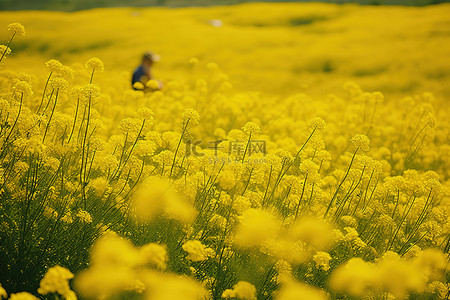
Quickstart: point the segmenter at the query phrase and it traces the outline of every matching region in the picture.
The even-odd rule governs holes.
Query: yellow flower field
[[[0,298],[15,300],[63,298],[181,300],[202,299],[448,299],[450,295],[450,140],[449,106],[450,88],[450,4],[421,7],[339,5],[313,3],[295,4],[254,4],[201,8],[131,8],[97,9],[70,13],[35,11],[0,12]],[[163,58],[153,68],[156,79],[148,81],[144,91],[131,89],[130,78],[143,52],[152,50]]]

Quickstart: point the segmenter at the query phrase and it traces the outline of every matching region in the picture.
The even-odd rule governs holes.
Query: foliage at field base
[[[15,45],[27,40],[30,29],[14,22],[4,25],[5,45],[0,45],[0,284],[0,297],[13,299],[62,298],[73,300],[77,298],[211,299],[445,299],[449,297],[450,203],[450,161],[448,88],[442,82],[436,95],[432,91],[401,95],[399,90],[388,97],[382,91],[362,89],[356,82],[346,81],[332,93],[329,88],[336,85],[346,76],[330,78],[334,83],[324,83],[324,94],[309,94],[292,84],[280,97],[268,92],[250,92],[233,86],[233,76],[226,76],[221,63],[188,56],[180,66],[171,65],[179,79],[166,79],[163,89],[144,93],[130,89],[128,73],[110,70],[103,60],[93,57],[68,65],[64,60],[44,59],[24,51],[14,54]],[[449,47],[444,44],[427,67],[438,69],[448,63],[448,58],[439,55]],[[428,78],[420,83],[420,88],[436,86],[436,79]],[[234,73],[241,73],[240,81],[251,72],[234,64]],[[428,40],[428,35],[421,35],[410,41],[411,46]],[[103,9],[84,13],[101,16]],[[371,79],[381,79],[384,71]],[[271,28],[260,29],[269,35]]]

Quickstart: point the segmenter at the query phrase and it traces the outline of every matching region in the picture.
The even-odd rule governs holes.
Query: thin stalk
[[[52,75],[52,73],[51,71],[48,77],[44,88],[43,93],[41,100],[41,101],[36,112],[36,114],[38,114],[40,109],[41,108],[44,101],[45,96],[48,85]]]
[[[298,218],[299,209],[301,205],[301,201],[303,197],[305,190],[306,185],[308,176],[308,173],[306,173],[305,179],[303,184],[301,196],[297,205],[295,215],[294,221],[295,220]]]
[[[245,149],[243,154],[242,163],[244,163],[245,157],[246,154],[250,143],[252,134],[250,132],[249,137],[247,141]]]
[[[414,204],[416,197],[414,197],[410,206],[408,210],[405,212],[403,217],[396,230],[395,233],[392,238],[390,242],[389,244],[388,242],[388,246],[386,250],[387,251],[389,251],[392,247],[394,243],[400,229],[409,213],[411,209]]]
[[[7,51],[7,50],[10,46],[12,42],[13,38],[14,38],[16,33],[14,32],[9,41],[8,42],[8,43],[3,53],[2,54],[1,59],[0,57],[0,62],[1,62],[5,55]]]
[[[173,172],[174,167],[176,159],[176,156],[178,152],[181,142],[184,136],[187,129],[187,127],[190,121],[190,118],[188,118],[182,130],[182,133],[178,142],[174,155],[171,168],[170,171],[169,177],[171,177]]]
[[[59,87],[56,92],[56,94],[54,104],[48,121],[45,129],[42,142],[44,143],[46,137],[50,124],[52,118],[56,107],[59,91]]]
[[[359,149],[359,146],[355,151],[353,155],[350,163],[347,169],[346,173],[335,192],[328,206],[324,215],[324,217],[325,219],[331,207],[334,202],[341,187],[348,175],[354,160],[357,153]]]
[[[76,112],[75,111],[74,121],[72,127],[71,133],[70,133],[67,143],[70,143],[70,141],[73,135],[75,128],[76,124],[76,120],[78,115],[79,106],[80,98],[78,95],[77,101]]]

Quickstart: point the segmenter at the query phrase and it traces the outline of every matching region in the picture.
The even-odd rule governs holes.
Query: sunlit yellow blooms
[[[51,218],[56,219],[58,217],[58,213],[53,209],[50,207],[46,207],[44,210],[43,215],[48,218]]]
[[[80,209],[75,215],[79,220],[80,222],[85,223],[91,223],[92,221],[92,217],[89,213],[85,211]]]
[[[96,98],[100,96],[100,89],[97,85],[93,84],[86,84],[88,85],[84,85],[81,90],[81,94],[86,98],[88,99],[91,98]]]
[[[143,246],[139,248],[139,254],[142,260],[142,263],[145,264],[161,269],[165,269],[167,263],[168,257],[166,248],[162,245],[154,243],[150,243]]]
[[[250,134],[257,134],[261,132],[260,128],[256,123],[252,122],[247,122],[243,128],[242,129],[245,133]]]
[[[90,298],[106,297],[127,289],[131,289],[134,287],[136,278],[135,268],[140,265],[148,263],[149,261],[146,251],[144,250],[144,254],[141,256],[138,250],[128,241],[113,234],[108,234],[98,239],[91,252],[91,263],[89,268],[78,275],[75,281],[76,290],[80,292],[82,296]]]
[[[8,296],[7,292],[6,291],[1,285],[0,283],[0,299],[3,298],[7,298]]]
[[[207,67],[208,70],[212,71],[216,71],[218,69],[218,65],[215,63],[212,62],[208,63],[206,67]]]
[[[192,108],[189,108],[185,109],[182,116],[183,118],[183,120],[193,122],[191,123],[197,124],[199,123],[200,117],[198,112]]]
[[[357,134],[353,136],[351,140],[352,143],[355,148],[360,149],[364,151],[369,151],[369,147],[370,141],[366,135],[361,134]]]
[[[443,283],[438,281],[434,281],[430,283],[427,288],[427,292],[431,293],[431,294],[436,296],[439,299],[445,299],[447,292],[447,286]]]
[[[53,72],[56,73],[60,72],[63,66],[62,63],[57,60],[53,59],[50,60],[45,63],[45,64],[50,70],[53,74]]]
[[[432,178],[433,179],[428,179],[424,184],[426,189],[433,193],[434,194],[439,194],[442,190],[442,186],[440,182],[436,179]]]
[[[289,237],[294,240],[298,240],[306,243],[310,245],[318,251],[327,249],[333,244],[334,234],[331,225],[323,220],[310,217],[304,217],[296,222],[292,227],[289,233]]]
[[[279,276],[280,275],[290,275],[292,271],[292,266],[287,262],[283,260],[278,260],[275,265],[274,267],[277,271]]]
[[[170,300],[174,299],[185,300],[200,300],[205,298],[206,294],[204,288],[196,281],[188,277],[165,273],[161,273],[149,271],[146,271],[139,274],[142,281],[146,287],[145,294],[145,299],[150,300]]]
[[[330,279],[330,286],[335,292],[341,293],[348,294],[355,297],[361,297],[368,289],[376,284],[377,276],[375,272],[372,264],[366,262],[360,258],[352,258],[346,263],[342,265],[332,273],[332,277]]]
[[[7,55],[11,53],[11,49],[5,45],[0,45],[0,54],[3,55],[3,54]]]
[[[138,253],[138,252],[130,242],[113,234],[109,234],[98,239],[91,251],[91,262],[93,266],[118,266],[122,265],[131,267],[139,263],[140,259]]]
[[[448,262],[439,250],[428,249],[414,258],[402,258],[396,253],[389,251],[385,252],[382,258],[374,264],[366,262],[358,258],[353,258],[333,272],[330,282],[330,286],[336,291],[340,293],[356,296],[362,296],[370,291],[377,293],[382,292],[387,292],[392,295],[397,299],[405,299],[412,293],[421,293],[425,291],[427,287],[427,283],[442,275],[442,270],[447,266]]]
[[[195,210],[190,204],[178,196],[170,182],[161,178],[154,177],[147,180],[136,192],[132,201],[136,216],[143,221],[148,221],[162,213],[167,217],[171,219],[175,219],[180,221],[189,223],[195,215]]]
[[[328,253],[324,252],[317,252],[313,257],[314,262],[315,262],[317,267],[324,270],[324,271],[328,271],[330,269],[329,262],[331,260],[331,256]]]
[[[198,58],[193,57],[189,59],[189,64],[195,65],[195,64],[199,63],[199,62]]]
[[[343,88],[350,93],[351,96],[356,96],[362,93],[362,91],[360,87],[355,83],[350,81],[349,81],[344,84]]]
[[[22,73],[17,74],[17,78],[19,81],[23,81],[27,82],[31,84],[31,81],[32,79],[30,74],[24,72],[20,72]]]
[[[96,195],[99,196],[100,196],[105,192],[108,187],[108,183],[106,179],[102,177],[97,177],[99,178],[93,179],[90,183],[90,184],[94,190]]]
[[[60,91],[60,92],[67,89],[68,87],[68,83],[65,79],[58,77],[54,78],[52,78],[51,82],[50,80],[50,85],[53,89],[57,90],[56,89]]]
[[[141,127],[142,121],[136,118],[126,118],[122,120],[121,120],[119,124],[119,129],[125,133],[129,134],[132,133],[137,133]]]
[[[13,34],[18,35],[16,36],[21,36],[25,35],[25,29],[23,25],[19,23],[12,23],[8,25],[8,31],[9,31]]]
[[[144,90],[145,87],[143,83],[138,81],[137,83],[136,81],[133,85],[133,88],[139,90]]]
[[[279,221],[272,215],[268,212],[260,209],[248,209],[239,217],[240,221],[236,234],[235,241],[236,244],[243,247],[250,247],[260,245],[265,241],[271,238],[275,237],[278,232],[279,228]]]
[[[291,279],[283,282],[279,290],[274,293],[274,299],[279,300],[294,300],[298,299],[319,300],[324,300],[329,299],[326,293],[325,293],[319,289],[314,288],[309,286],[302,283],[298,283]]]
[[[322,131],[325,129],[326,125],[325,121],[321,118],[317,117],[313,119],[311,119],[308,123],[308,129],[311,131],[321,132]]]
[[[66,212],[62,217],[61,220],[63,223],[70,224],[73,222],[73,218],[71,212],[70,211]]]
[[[286,261],[291,264],[296,265],[304,263],[310,258],[310,254],[307,247],[301,242],[295,242],[288,240],[283,239],[281,235],[276,239],[266,240],[260,251],[264,253],[268,254],[278,259]]]
[[[141,140],[137,142],[134,152],[137,156],[145,157],[153,155],[156,148],[156,146],[154,142],[152,141],[146,141]]]
[[[203,261],[215,255],[214,251],[212,249],[205,246],[199,241],[197,240],[191,240],[189,241],[188,241],[182,245],[183,250],[187,252],[188,254],[186,258],[189,260],[196,262],[199,261]]]
[[[85,67],[88,69],[90,69],[98,71],[104,71],[104,65],[102,61],[98,58],[94,57],[92,58],[91,58],[85,63]]]
[[[443,270],[447,268],[449,264],[447,257],[439,250],[430,248],[423,251],[418,254],[414,262],[421,272],[429,278],[440,279]]]
[[[222,216],[215,214],[211,217],[211,219],[210,221],[212,226],[217,227],[223,230],[225,229],[227,223],[226,219]]]
[[[21,94],[26,98],[27,97],[33,94],[32,88],[30,84],[28,82],[24,81],[18,81],[14,86],[13,88],[14,92]]]
[[[318,166],[311,160],[307,159],[307,160],[302,161],[300,165],[300,170],[305,173],[310,173],[312,174],[318,171]]]
[[[81,296],[91,298],[107,297],[111,295],[134,287],[135,281],[135,272],[129,268],[121,266],[100,266],[91,268],[79,274],[75,280],[75,290],[80,293]]]
[[[21,292],[19,293],[11,294],[9,299],[14,300],[38,300],[38,298],[27,292]]]
[[[405,299],[410,292],[422,292],[426,287],[426,277],[422,274],[421,270],[401,259],[396,253],[390,252],[386,252],[381,261],[377,263],[377,268],[374,272],[374,274],[378,271],[379,280],[381,281],[382,288],[399,299]]]
[[[235,298],[245,300],[255,300],[256,298],[256,289],[254,285],[245,281],[240,281],[234,285],[232,289],[226,289],[222,294],[222,298]]]
[[[241,214],[251,207],[252,205],[250,201],[247,197],[242,196],[238,196],[234,199],[233,204],[233,209],[239,214]]]
[[[234,187],[236,183],[237,179],[237,176],[230,170],[224,170],[219,176],[219,183],[222,188],[226,190],[228,190]]]
[[[153,118],[153,114],[154,114],[152,110],[146,107],[145,107],[138,109],[137,113],[140,118],[145,120],[149,120]]]
[[[73,278],[74,276],[69,270],[63,267],[59,266],[54,266],[49,269],[40,282],[40,286],[38,290],[38,294],[45,295],[51,293],[57,293],[61,295],[66,299],[71,300],[76,300],[77,298],[74,292],[70,288],[68,280]]]

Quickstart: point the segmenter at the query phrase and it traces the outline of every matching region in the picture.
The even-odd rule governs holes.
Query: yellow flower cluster
[[[331,278],[330,285],[335,291],[357,297],[363,297],[370,294],[381,295],[387,293],[398,299],[406,299],[410,293],[421,293],[425,291],[428,284],[441,277],[448,265],[448,261],[445,255],[434,249],[430,249],[422,252],[416,257],[410,260],[402,258],[396,253],[387,251],[380,260],[375,264],[366,262],[359,258],[352,258],[345,264],[336,269]]]
[[[40,282],[40,286],[38,290],[38,294],[45,295],[51,293],[57,293],[64,297],[65,299],[70,300],[76,300],[77,298],[74,292],[70,288],[68,280],[73,278],[74,276],[69,270],[63,267],[59,266],[54,266],[47,271],[43,278]]]
[[[256,288],[251,284],[247,282],[243,281],[239,281],[238,283],[233,286],[233,289],[227,289],[223,292],[222,297],[223,298],[235,298],[245,300],[253,300],[257,299],[256,296]]]
[[[12,32],[14,34],[19,36],[21,35],[25,35],[25,29],[23,25],[19,23],[15,22],[17,23],[12,23],[8,25],[8,31]]]
[[[163,214],[169,218],[183,222],[188,223],[192,221],[196,214],[195,210],[189,202],[179,196],[170,182],[166,179],[155,177],[150,177],[138,188],[132,199],[133,207],[138,218],[144,221],[149,221],[158,216]]]
[[[142,291],[142,287],[140,283],[145,282],[147,272],[157,272],[153,269],[165,270],[168,257],[165,246],[153,243],[147,244],[139,248],[135,248],[130,242],[113,234],[106,234],[97,241],[92,250],[91,257],[91,263],[89,268],[77,276],[75,284],[82,296],[95,298],[100,297],[107,297],[123,291],[132,290]]]
[[[187,259],[195,262],[199,261],[203,261],[215,255],[214,250],[210,248],[205,247],[200,241],[196,240],[191,240],[184,243],[182,247],[184,251],[188,252]]]

